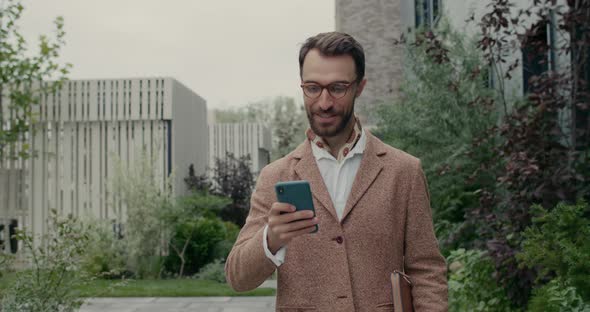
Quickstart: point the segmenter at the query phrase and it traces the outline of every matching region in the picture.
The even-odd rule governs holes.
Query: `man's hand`
[[[267,233],[268,235],[267,239],[269,250],[274,254],[281,248],[289,243],[293,238],[313,232],[315,229],[315,225],[319,224],[317,217],[313,217],[313,211],[308,210],[296,211],[295,207],[289,204],[276,202],[271,207],[269,214],[269,219],[268,224],[269,228]]]

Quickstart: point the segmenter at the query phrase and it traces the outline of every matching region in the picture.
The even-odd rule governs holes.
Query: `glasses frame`
[[[323,85],[315,82],[311,82],[303,83],[300,86],[305,96],[311,99],[316,99],[320,97],[324,90],[325,89],[328,93],[331,98],[336,99],[340,99],[344,97],[348,94],[349,89],[354,85],[356,81],[351,81],[353,82],[333,82],[327,85]],[[329,87],[335,84],[342,84],[346,86],[345,92],[342,96],[336,97],[330,92]],[[320,91],[316,97],[309,96],[305,91],[305,86],[307,85],[315,85],[320,87]]]

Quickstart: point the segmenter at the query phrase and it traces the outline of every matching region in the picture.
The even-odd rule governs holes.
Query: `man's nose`
[[[325,111],[330,109],[333,105],[333,100],[329,93],[327,89],[323,89],[318,99],[318,104],[321,110]]]

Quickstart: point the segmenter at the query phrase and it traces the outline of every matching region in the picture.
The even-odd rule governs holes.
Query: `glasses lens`
[[[348,87],[348,85],[340,83],[335,83],[328,86],[328,90],[332,97],[336,98],[340,98],[344,96],[346,94]]]
[[[320,94],[322,89],[320,86],[312,84],[308,84],[303,86],[303,90],[305,94],[309,97],[315,98],[316,97]]]

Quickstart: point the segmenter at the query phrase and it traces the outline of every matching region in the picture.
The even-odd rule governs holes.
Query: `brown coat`
[[[412,277],[414,305],[417,312],[447,311],[447,288],[445,259],[440,254],[434,233],[426,181],[418,159],[383,143],[367,131],[367,143],[360,166],[345,208],[342,221],[338,220],[336,213],[312,153],[310,143],[306,141],[288,155],[264,168],[260,174],[255,191],[252,196],[250,213],[227,260],[225,269],[228,283],[237,291],[244,291],[256,288],[272,274],[276,267],[266,256],[263,249],[263,229],[268,220],[267,213],[276,198],[273,187],[277,181],[308,180],[311,186],[316,213],[320,221],[318,233],[301,236],[291,241],[288,246],[285,261],[278,269],[277,311],[393,311],[391,290],[389,277],[392,270],[405,268],[405,273]]]

